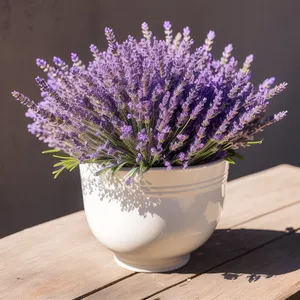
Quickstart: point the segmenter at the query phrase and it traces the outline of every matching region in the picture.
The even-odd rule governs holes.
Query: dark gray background
[[[180,30],[186,25],[190,26],[196,44],[201,44],[210,28],[215,30],[217,35],[213,51],[214,55],[221,55],[223,47],[229,43],[233,43],[235,56],[242,62],[246,55],[254,52],[255,58],[253,66],[253,82],[258,83],[266,77],[275,76],[278,82],[285,81],[289,83],[288,90],[271,101],[270,113],[282,110],[289,110],[288,118],[264,131],[264,143],[241,152],[247,157],[230,169],[230,179],[239,177],[283,163],[300,165],[300,141],[298,130],[300,123],[299,81],[300,57],[300,0],[253,0],[249,1],[237,0],[202,1],[198,0],[171,1],[95,0],[0,0],[0,93],[1,97],[0,126],[0,237],[39,223],[82,209],[81,191],[78,172],[62,174],[58,180],[52,180],[52,171],[53,159],[40,153],[47,147],[33,136],[28,133],[26,127],[28,120],[24,117],[25,109],[10,97],[10,92],[14,89],[20,90],[33,99],[39,100],[39,92],[34,81],[35,76],[42,74],[35,65],[35,58],[40,57],[50,61],[54,55],[68,60],[70,52],[77,52],[85,62],[91,57],[88,48],[92,42],[102,48],[106,46],[103,30],[106,25],[113,28],[119,40],[123,40],[128,35],[141,36],[140,25],[143,21],[147,22],[158,37],[163,35],[162,24],[164,20],[171,20],[175,30]]]

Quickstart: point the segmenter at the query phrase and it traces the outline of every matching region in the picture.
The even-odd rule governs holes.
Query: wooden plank
[[[101,245],[92,235],[86,223],[84,212],[80,212],[29,229],[0,240],[0,300],[37,299],[72,299],[127,275],[132,273],[116,266],[112,258],[112,254]]]
[[[134,273],[118,267],[114,262],[112,254],[96,241],[90,232],[86,223],[84,213],[82,212],[34,227],[0,240],[0,299],[18,299],[72,299],[104,287]],[[220,228],[232,226],[285,206],[291,205],[300,199],[299,188],[300,184],[300,168],[284,165],[229,183],[228,188],[228,195]],[[252,201],[255,205],[250,209]]]
[[[238,300],[258,299],[261,300],[274,300],[285,299],[299,292],[300,288],[300,233],[299,232],[287,235],[251,253],[224,265],[198,277],[152,297],[148,299],[157,300],[165,300],[169,299],[176,300],[194,300],[198,299],[205,300],[221,300],[225,299]]]
[[[234,219],[234,224],[238,224],[250,219],[268,212],[290,204],[300,199],[300,168],[289,165],[281,165],[276,167],[244,177],[231,181],[227,187],[227,199],[225,199],[225,208],[219,224],[223,228],[232,227]]]
[[[224,262],[246,253],[265,243],[273,240],[285,235],[294,228],[300,227],[300,220],[299,216],[300,210],[300,203],[288,207],[277,211],[248,222],[231,230],[223,229],[217,230],[210,240],[202,247],[193,253],[190,263],[185,267],[180,270],[167,274],[138,274],[100,291],[85,299],[87,300],[130,299],[143,299],[166,288],[190,278]],[[164,299],[174,299],[166,296]],[[232,298],[223,298],[227,300]]]

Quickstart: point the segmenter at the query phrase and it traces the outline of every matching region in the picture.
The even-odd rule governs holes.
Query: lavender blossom
[[[76,53],[72,53],[70,66],[60,58],[54,56],[52,65],[39,57],[36,61],[37,66],[47,74],[46,80],[37,76],[36,81],[40,88],[42,100],[37,104],[19,92],[13,91],[12,96],[29,109],[25,115],[34,121],[28,125],[28,130],[56,151],[60,151],[68,155],[61,163],[61,168],[54,172],[56,177],[63,169],[73,170],[80,163],[98,162],[101,171],[114,170],[123,167],[132,167],[132,172],[125,182],[131,183],[137,172],[144,172],[153,167],[165,166],[169,170],[174,166],[180,166],[185,169],[189,166],[226,158],[229,153],[232,161],[232,154],[237,148],[246,146],[253,142],[255,136],[267,126],[279,121],[286,116],[285,110],[267,118],[266,113],[270,98],[275,96],[286,88],[287,84],[283,83],[273,87],[275,77],[268,78],[256,87],[250,82],[251,73],[250,69],[254,55],[249,55],[241,67],[232,55],[233,48],[231,44],[225,47],[220,59],[214,59],[210,51],[215,37],[214,31],[209,32],[203,45],[191,51],[192,42],[189,26],[174,37],[171,23],[167,21],[163,24],[165,40],[159,40],[153,36],[147,23],[142,24],[142,37],[140,41],[131,36],[119,44],[112,29],[105,27],[105,34],[108,44],[107,51],[101,51],[94,43],[90,47],[93,59],[85,66]]]
[[[144,37],[149,40],[151,38],[152,34],[152,33],[153,32],[149,31],[149,27],[147,23],[145,22],[144,22],[141,27],[142,27],[142,32]]]
[[[171,30],[172,26],[171,23],[169,21],[165,21],[163,26],[164,26],[166,38],[166,44],[170,45],[169,44],[171,43],[172,39],[172,28]]]
[[[231,51],[232,53],[233,48],[232,44],[229,44],[229,45],[225,47],[223,53],[222,52],[221,64],[223,64],[223,65],[227,63],[228,61],[228,59],[231,55]]]
[[[252,62],[253,62],[254,57],[251,53],[251,55],[247,56],[243,65],[243,69],[244,71],[249,69]]]
[[[121,127],[121,131],[122,135],[121,134],[120,139],[124,139],[129,137],[133,132],[133,130],[132,126],[128,125],[124,125]]]

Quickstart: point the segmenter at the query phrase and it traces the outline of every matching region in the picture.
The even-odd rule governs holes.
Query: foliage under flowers
[[[58,57],[54,57],[52,66],[42,59],[37,59],[37,65],[48,74],[48,79],[36,78],[43,100],[36,104],[19,92],[13,91],[13,96],[28,108],[26,115],[34,120],[28,127],[29,131],[54,149],[45,152],[61,151],[69,156],[53,155],[61,160],[55,166],[60,168],[53,173],[57,176],[63,169],[74,170],[80,163],[91,162],[100,163],[99,172],[110,170],[116,172],[123,167],[132,167],[127,177],[129,182],[137,172],[144,172],[152,167],[165,166],[170,169],[174,166],[188,167],[224,158],[232,162],[236,154],[235,149],[254,143],[254,135],[265,127],[280,120],[286,115],[285,111],[265,118],[266,109],[270,99],[286,87],[285,83],[272,87],[275,78],[268,78],[256,88],[250,81],[250,66],[253,60],[253,54],[247,57],[242,68],[238,68],[236,60],[231,55],[232,45],[226,46],[220,60],[215,60],[210,52],[215,35],[213,31],[209,32],[204,44],[193,52],[190,47],[193,43],[188,26],[174,38],[170,22],[164,22],[166,40],[159,40],[153,36],[146,23],[142,24],[143,37],[139,42],[131,36],[122,43],[118,43],[112,30],[106,27],[105,32],[108,43],[107,51],[99,51],[95,45],[89,46],[94,58],[88,65],[84,67],[76,53],[71,53],[72,67],[68,65]]]

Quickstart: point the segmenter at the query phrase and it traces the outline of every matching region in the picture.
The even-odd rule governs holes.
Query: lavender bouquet
[[[48,75],[47,79],[37,77],[36,81],[41,90],[42,101],[37,104],[16,90],[12,94],[20,103],[28,107],[26,116],[33,119],[33,123],[28,126],[28,130],[53,148],[42,153],[51,153],[60,160],[54,166],[59,168],[53,172],[56,178],[64,169],[71,171],[81,163],[99,163],[99,173],[107,171],[117,172],[123,167],[131,167],[126,179],[129,183],[136,174],[145,172],[151,168],[165,166],[170,171],[174,165],[184,168],[221,159],[234,163],[235,157],[240,157],[235,149],[262,142],[253,140],[255,135],[267,126],[280,120],[287,114],[286,110],[266,118],[266,111],[270,98],[284,90],[287,84],[283,83],[273,87],[274,78],[268,78],[256,88],[250,81],[251,74],[249,69],[253,59],[253,54],[248,56],[240,69],[231,53],[233,48],[231,44],[225,47],[220,59],[214,59],[210,53],[215,35],[213,31],[209,32],[204,44],[194,51],[190,50],[193,43],[188,26],[174,37],[170,22],[164,22],[165,40],[159,40],[153,35],[146,23],[142,24],[143,37],[139,42],[131,36],[122,43],[118,43],[112,30],[106,27],[105,32],[108,43],[108,49],[100,52],[94,44],[89,47],[94,58],[87,66],[83,65],[77,54],[71,53],[72,67],[58,57],[54,57],[52,66],[42,59],[37,59],[37,65]]]

